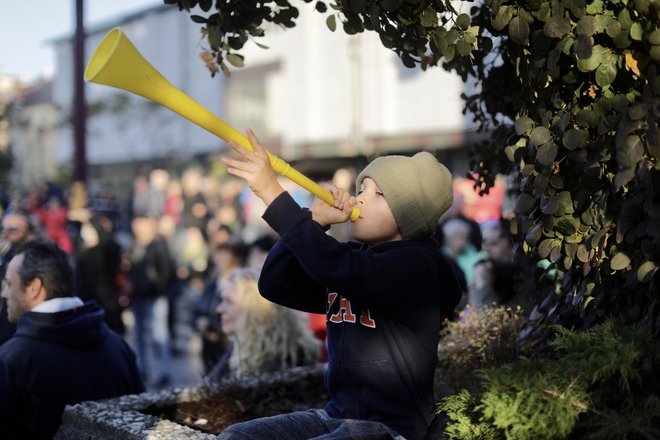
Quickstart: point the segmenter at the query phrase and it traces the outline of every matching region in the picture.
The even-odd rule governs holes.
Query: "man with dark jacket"
[[[120,396],[145,391],[138,372],[134,353],[119,335],[109,329],[103,320],[104,312],[95,301],[84,302],[71,294],[73,287],[73,273],[67,255],[53,244],[31,240],[19,248],[7,267],[1,295],[7,306],[9,321],[17,323],[17,330],[13,337],[0,348],[0,365],[5,364],[5,389],[0,395],[0,408],[9,408],[9,426],[3,426],[3,438],[20,439],[51,439],[58,429],[65,405]]]

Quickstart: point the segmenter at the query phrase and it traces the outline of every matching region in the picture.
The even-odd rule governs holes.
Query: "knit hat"
[[[364,178],[369,177],[373,179],[380,188],[395,218],[403,239],[409,239],[432,235],[439,219],[453,203],[452,180],[452,175],[446,167],[437,161],[433,155],[427,152],[420,152],[411,157],[394,155],[380,157],[371,162],[359,175],[356,182],[358,192]]]

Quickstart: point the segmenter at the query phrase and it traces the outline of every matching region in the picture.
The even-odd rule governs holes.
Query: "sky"
[[[32,81],[52,74],[54,67],[54,49],[48,41],[75,32],[75,0],[0,0],[0,61],[0,74],[17,77],[25,81]],[[84,22],[86,26],[91,26],[115,17],[141,10],[147,7],[163,4],[163,0],[84,0]]]

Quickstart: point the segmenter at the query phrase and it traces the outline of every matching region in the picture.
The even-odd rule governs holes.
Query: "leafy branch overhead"
[[[660,126],[660,0],[493,0],[453,2],[438,0],[339,0],[313,2],[316,10],[327,15],[326,23],[331,30],[341,26],[348,35],[370,30],[378,34],[384,46],[395,52],[407,67],[424,69],[438,64],[479,86],[474,94],[464,95],[466,112],[481,130],[490,133],[489,140],[474,147],[472,166],[476,189],[487,193],[498,173],[513,174],[517,182],[516,217],[512,224],[518,248],[534,258],[548,261],[553,277],[546,277],[550,287],[535,316],[551,322],[592,324],[609,313],[625,314],[660,333],[660,306],[658,300],[660,253]],[[264,36],[265,22],[293,28],[299,12],[293,1],[195,0],[164,0],[188,11],[197,5],[210,16],[192,15],[192,19],[201,25],[210,47],[205,60],[210,68],[229,74],[227,63],[241,67],[244,59],[238,52],[248,40]]]
[[[350,0],[326,1],[302,0],[306,3],[313,3],[316,11],[327,15],[326,24],[334,32],[339,25],[349,35],[367,31],[377,32],[384,46],[396,52],[407,67],[435,65],[442,57],[448,62],[458,56],[466,56],[480,43],[486,53],[493,47],[489,37],[479,37],[478,29],[470,26],[470,16],[466,13],[459,13],[450,1],[392,0]],[[209,49],[202,57],[213,75],[220,69],[226,75],[230,74],[228,63],[235,67],[243,67],[244,59],[238,52],[250,40],[261,46],[255,38],[265,36],[264,25],[270,23],[287,28],[293,28],[300,12],[291,0],[261,1],[219,0],[215,2],[208,0],[165,0],[165,4],[176,4],[180,10],[190,11],[197,6],[208,15],[204,16],[196,14],[191,15],[192,20],[202,25],[202,33],[208,43]]]

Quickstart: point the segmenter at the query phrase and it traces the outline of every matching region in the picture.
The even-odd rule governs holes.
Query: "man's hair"
[[[21,217],[25,221],[26,231],[27,234],[31,234],[35,232],[35,226],[32,220],[31,215],[28,211],[22,210],[15,210],[17,211],[6,212],[5,217],[12,215],[17,217]]]
[[[68,255],[54,244],[40,240],[30,240],[20,245],[15,255],[23,254],[24,258],[18,273],[23,288],[36,278],[40,279],[47,293],[47,300],[60,297],[67,297],[73,295],[73,270]]]

